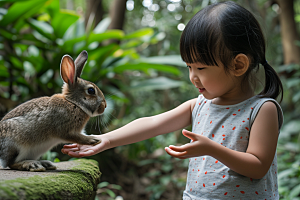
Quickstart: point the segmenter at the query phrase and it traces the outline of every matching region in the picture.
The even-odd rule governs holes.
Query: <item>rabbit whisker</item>
[[[101,133],[100,122],[101,122],[100,117],[97,117],[98,125],[98,129],[100,134],[103,134]]]
[[[89,131],[91,132],[93,125],[94,127],[95,119],[93,118],[91,118],[90,123],[90,130]]]

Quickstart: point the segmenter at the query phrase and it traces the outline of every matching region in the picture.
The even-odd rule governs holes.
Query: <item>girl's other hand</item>
[[[80,158],[82,157],[91,156],[101,152],[109,148],[110,143],[109,140],[103,137],[99,137],[101,140],[102,141],[98,144],[94,146],[92,145],[82,145],[78,144],[64,145],[61,151],[63,152],[61,153],[67,154],[72,157]]]
[[[169,147],[165,147],[165,151],[170,155],[177,158],[182,159],[201,156],[205,155],[209,155],[211,147],[212,142],[213,141],[208,138],[204,136],[193,133],[184,129],[183,128],[182,133],[185,137],[186,137],[192,140],[192,142],[181,146],[176,146],[170,145]]]

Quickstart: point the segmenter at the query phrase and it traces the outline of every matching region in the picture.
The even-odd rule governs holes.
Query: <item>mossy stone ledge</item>
[[[79,160],[55,163],[57,167],[57,170],[49,170],[45,172],[36,172],[20,171],[8,169],[0,169],[0,200],[24,200],[53,199],[74,200],[72,199],[92,200],[94,199],[101,174],[98,167],[98,163],[96,161],[87,159],[77,159]]]

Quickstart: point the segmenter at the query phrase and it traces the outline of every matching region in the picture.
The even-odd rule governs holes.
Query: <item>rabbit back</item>
[[[62,94],[57,94],[50,97],[43,97],[31,100],[22,104],[11,111],[0,121],[0,158],[2,161],[2,166],[6,166],[15,162],[26,159],[36,160],[44,153],[53,147],[60,143],[73,142],[72,138],[77,134],[80,134],[88,120],[89,116],[76,105],[66,100]]]
[[[50,97],[43,97],[31,100],[17,107],[7,114],[0,122],[0,137],[11,138],[19,144],[30,145],[38,144],[47,140],[50,138],[59,138],[68,139],[68,133],[77,132],[75,133],[81,132],[90,117],[76,105],[66,100],[63,95],[57,94]]]

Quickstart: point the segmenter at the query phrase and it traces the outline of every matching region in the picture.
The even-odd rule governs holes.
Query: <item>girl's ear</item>
[[[239,54],[234,58],[233,65],[233,72],[235,76],[241,76],[246,73],[249,67],[250,63],[248,56],[247,56],[244,54]]]
[[[71,85],[75,85],[76,81],[75,66],[75,65],[72,58],[68,55],[64,55],[61,62],[61,76],[64,82],[71,86]]]

